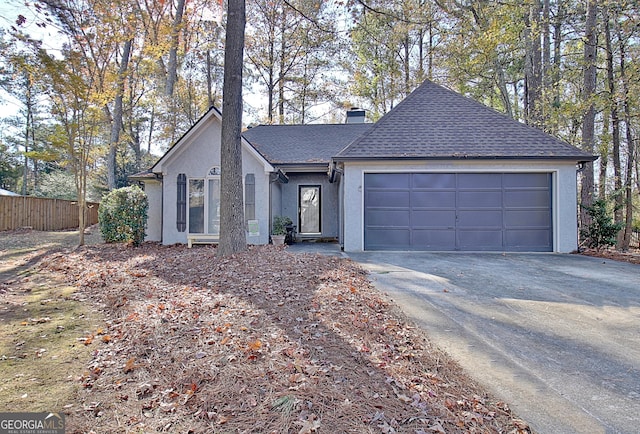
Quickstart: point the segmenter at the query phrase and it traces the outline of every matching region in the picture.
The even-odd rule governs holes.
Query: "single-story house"
[[[337,239],[345,251],[380,250],[493,251],[538,251],[569,252],[577,249],[577,170],[595,157],[541,131],[516,121],[485,106],[430,81],[426,81],[376,123],[364,123],[364,111],[357,109],[348,111],[346,124],[262,125],[243,131],[242,146],[245,216],[247,221],[247,241],[251,244],[268,244],[272,218],[278,215],[291,217],[297,227],[299,239]],[[131,177],[143,183],[149,198],[147,239],[167,244],[184,243],[201,238],[214,243],[219,234],[219,198],[220,148],[221,113],[213,107],[148,171]]]

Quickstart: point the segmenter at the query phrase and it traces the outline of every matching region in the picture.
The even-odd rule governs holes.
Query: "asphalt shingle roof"
[[[317,124],[295,125],[259,125],[243,132],[243,137],[250,143],[272,164],[328,164],[336,154],[355,139],[371,128],[372,124]]]
[[[592,161],[594,157],[583,151],[537,129],[514,120],[469,98],[427,80],[404,100],[382,118],[369,130],[336,155],[336,160],[385,158],[396,159],[411,158],[444,159],[456,158],[485,159],[566,159],[580,161]]]

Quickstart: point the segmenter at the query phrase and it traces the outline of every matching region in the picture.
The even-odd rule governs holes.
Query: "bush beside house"
[[[118,189],[111,191],[103,200],[99,209],[99,219],[100,229],[104,240],[108,243],[120,242],[123,243],[130,243],[137,247],[144,241],[147,218],[148,202],[146,194],[137,186],[131,186]]]

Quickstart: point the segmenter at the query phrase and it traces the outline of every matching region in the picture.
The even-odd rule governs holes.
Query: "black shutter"
[[[177,178],[177,230],[180,232],[184,232],[186,229],[186,216],[187,194],[187,182],[185,174],[179,174]]]

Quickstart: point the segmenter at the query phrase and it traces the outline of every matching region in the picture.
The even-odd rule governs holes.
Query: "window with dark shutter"
[[[245,177],[245,220],[255,220],[255,174],[247,174]]]
[[[187,193],[187,179],[185,174],[179,174],[177,178],[177,221],[176,219],[177,227],[178,232],[184,232],[186,229],[186,215]]]

